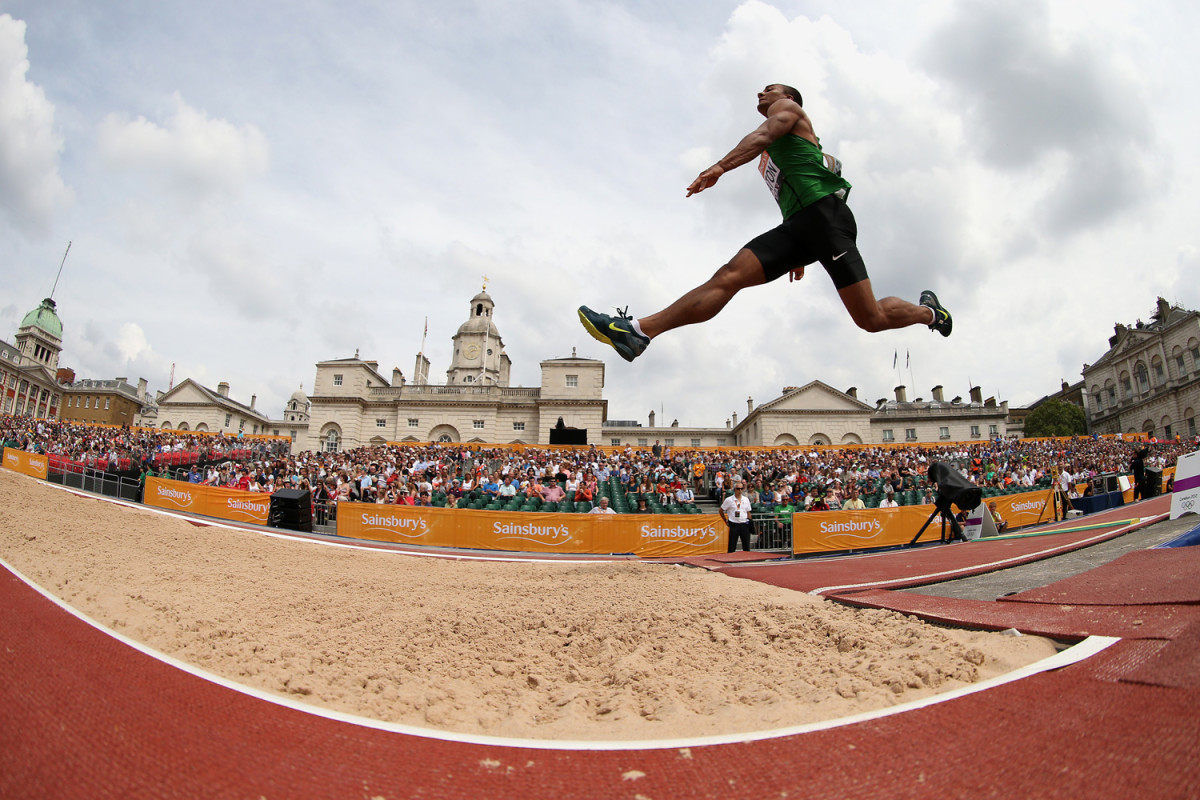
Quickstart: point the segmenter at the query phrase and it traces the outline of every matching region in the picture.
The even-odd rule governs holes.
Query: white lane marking
[[[848,589],[867,588],[893,584],[909,585],[913,583],[979,570],[986,571],[990,569],[999,568],[1006,564],[1052,554],[1059,551],[1066,551],[1082,548],[1091,542],[1107,538],[1113,538],[1149,520],[1151,524],[1167,517],[1169,514],[1161,514],[1154,517],[1144,517],[1124,527],[1071,543],[1043,550],[1012,557],[1002,560],[921,575],[852,584],[823,587],[809,591],[809,595],[822,595],[826,593]]]
[[[760,741],[781,738],[874,720],[950,701],[1034,675],[1074,664],[1100,652],[1120,640],[1116,637],[1091,636],[1070,648],[1005,674],[964,687],[890,707],[829,720],[768,730],[723,735],[655,740],[567,740],[511,738],[450,732],[372,719],[322,708],[237,683],[155,650],[105,626],[70,606],[34,582],[0,558],[0,565],[34,590],[68,613],[103,633],[148,656],[182,671],[230,690],[303,713],[361,727],[455,743],[544,750],[601,751],[677,749]]]

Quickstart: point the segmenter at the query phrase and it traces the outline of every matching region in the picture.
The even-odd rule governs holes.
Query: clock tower
[[[453,338],[453,354],[447,374],[447,385],[458,386],[485,385],[508,386],[511,361],[503,349],[503,342],[493,320],[494,301],[487,293],[485,281],[483,290],[472,298],[468,320],[461,325]]]

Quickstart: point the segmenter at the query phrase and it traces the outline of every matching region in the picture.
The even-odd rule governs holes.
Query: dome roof
[[[302,404],[307,405],[309,401],[307,397],[302,390],[302,387],[293,392],[289,399],[289,402],[294,401]]]
[[[492,319],[491,312],[494,308],[494,302],[486,290],[482,290],[471,299],[470,306],[470,314],[468,320],[458,327],[458,335],[467,334],[484,334],[492,338],[499,338],[499,333]]]
[[[25,315],[20,324],[19,329],[29,326],[35,326],[57,339],[61,340],[63,330],[61,321],[56,313],[56,306],[52,298],[45,298],[39,306]]]
[[[490,317],[480,316],[475,316],[461,324],[458,330],[458,335],[471,333],[478,334],[484,334],[493,339],[499,339],[500,335],[496,326]]]

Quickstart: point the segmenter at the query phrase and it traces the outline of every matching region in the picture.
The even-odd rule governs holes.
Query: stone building
[[[1092,433],[1143,433],[1167,439],[1177,436],[1195,437],[1197,433],[1196,409],[1200,407],[1200,313],[1174,305],[1159,297],[1149,324],[1139,320],[1132,326],[1116,323],[1107,351],[1095,363],[1083,365],[1084,403]]]
[[[88,424],[101,424],[127,426],[139,424],[139,415],[145,402],[147,383],[145,379],[140,379],[136,388],[128,383],[126,377],[118,377],[112,380],[82,379],[73,381],[63,387],[63,401],[60,418],[66,421]]]
[[[542,360],[539,387],[510,387],[511,364],[493,317],[494,302],[485,290],[472,297],[468,317],[452,338],[452,354],[445,385],[428,384],[429,362],[422,351],[416,358],[413,383],[407,382],[399,369],[393,369],[390,378],[384,378],[377,362],[355,357],[317,362],[305,449],[338,450],[388,442],[454,442],[550,444],[554,429],[575,431],[587,443],[603,443],[602,426],[607,414],[607,403],[603,398],[604,362],[575,356]]]
[[[879,399],[873,407],[859,399],[855,386],[843,392],[815,379],[802,387],[786,387],[781,396],[756,407],[750,398],[747,402],[747,416],[733,427],[734,444],[741,446],[779,446],[857,444],[932,443],[944,441],[986,440],[1007,435],[1008,402],[997,403],[993,397],[983,401],[979,387],[971,388],[969,403],[957,397],[947,403],[942,385],[932,387],[932,400],[908,400],[906,386],[895,387],[895,400]]]
[[[58,363],[62,348],[63,327],[52,298],[46,298],[22,319],[13,343],[0,341],[0,382],[3,398],[0,408],[6,414],[27,415],[37,418],[55,418],[59,416],[63,388],[57,378]]]
[[[282,436],[290,438],[295,450],[297,441],[307,434],[307,414],[299,410],[308,402],[302,392],[294,393],[285,407],[284,419],[274,421],[256,408],[257,395],[252,395],[248,405],[235,400],[230,395],[230,384],[221,381],[215,391],[189,378],[184,380],[167,392],[159,393],[155,407],[155,427],[162,429],[218,433],[228,436],[249,435]],[[287,409],[295,405],[290,417]]]

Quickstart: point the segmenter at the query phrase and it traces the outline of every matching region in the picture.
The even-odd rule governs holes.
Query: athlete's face
[[[758,110],[765,115],[770,106],[775,102],[787,96],[778,85],[767,85],[757,96],[758,100]]]

